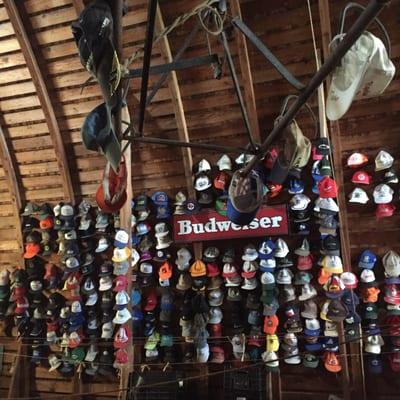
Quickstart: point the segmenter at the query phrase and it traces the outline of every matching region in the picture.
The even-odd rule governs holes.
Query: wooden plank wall
[[[102,157],[87,151],[81,143],[80,128],[84,118],[102,99],[95,83],[91,83],[81,92],[82,86],[88,76],[80,63],[69,25],[77,16],[72,0],[27,0],[22,3],[26,14],[26,28],[46,79],[59,124],[70,165],[77,201],[82,197],[93,199],[105,163]],[[56,202],[62,200],[63,194],[56,158],[42,110],[22,54],[3,4],[0,0],[0,112],[3,116],[1,122],[17,161],[23,194],[27,200]],[[177,72],[191,141],[242,146],[248,143],[227,67],[221,80],[213,80],[211,67],[203,66],[190,71]],[[315,64],[306,2],[302,0],[240,0],[244,20],[298,78],[306,83],[315,70]],[[353,150],[363,150],[373,159],[382,145],[398,159],[400,155],[398,134],[399,128],[398,93],[400,82],[397,78],[382,98],[354,103],[352,109],[340,123],[344,161]],[[162,189],[173,195],[185,186],[181,150],[147,145],[136,147],[132,153],[134,194]],[[354,261],[365,246],[369,246],[381,255],[390,248],[400,251],[398,226],[399,216],[376,223],[373,205],[362,207],[348,207],[352,254]],[[284,96],[295,92],[266,61],[250,43],[249,52],[262,137],[270,130]],[[283,367],[282,374],[283,399],[295,399],[297,390],[307,392],[306,399],[326,398],[327,394],[340,391],[340,382],[335,375],[319,370],[317,374],[301,368]],[[178,134],[169,90],[166,83],[158,92],[146,114],[145,134],[167,138],[177,138]],[[0,167],[0,268],[16,266],[17,255],[10,231],[13,223],[11,204],[4,178],[4,171]],[[129,11],[124,20],[124,58],[143,45],[147,12],[147,0],[128,0]],[[73,385],[56,374],[48,374],[44,368],[38,368],[32,376],[32,395],[54,392],[72,393]],[[398,4],[394,1],[391,9],[381,14],[391,36],[395,62],[397,66],[400,53],[398,22]],[[169,25],[175,18],[198,4],[198,0],[173,0],[161,3],[165,24]],[[393,376],[389,375],[386,382],[369,379],[368,389],[372,392],[378,387],[382,395],[374,394],[377,399],[384,399],[398,389],[393,383]],[[169,36],[173,55],[178,51],[194,24],[195,18]],[[204,34],[200,32],[186,52],[185,57],[208,54]],[[140,80],[131,82],[131,88],[128,100],[133,117],[137,114]],[[307,114],[301,114],[298,119],[303,130],[311,139],[314,135],[312,123]],[[337,16],[345,1],[330,1],[334,33],[337,28]],[[220,155],[193,150],[194,162],[204,157],[215,163]],[[316,33],[320,32],[317,0],[312,0],[312,8]],[[160,48],[156,45],[153,52],[152,64],[162,63]],[[92,391],[111,386],[98,383],[84,385],[84,390]],[[236,46],[232,35],[231,50],[240,73]],[[211,38],[212,49],[217,52],[221,50],[216,38]],[[4,382],[0,378],[0,397],[9,377]],[[150,88],[157,81],[157,77],[150,76]],[[316,111],[317,97],[310,101]],[[346,193],[352,190],[352,185],[345,184]],[[345,176],[348,180],[352,172],[345,169]],[[140,67],[141,58],[131,66]],[[373,166],[371,162],[367,169],[372,172]]]

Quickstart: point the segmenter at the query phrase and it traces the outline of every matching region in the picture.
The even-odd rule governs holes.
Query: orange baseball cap
[[[375,287],[371,287],[367,288],[363,288],[361,291],[362,297],[364,302],[367,302],[374,303],[378,301],[378,296],[380,292],[380,289]]]
[[[279,324],[279,320],[277,316],[275,315],[271,315],[273,316],[265,316],[264,321],[264,333],[271,335],[275,334],[278,326]]]
[[[54,227],[54,221],[52,217],[50,216],[49,216],[44,219],[40,221],[39,226],[40,224],[40,229],[46,230],[51,229]]]
[[[327,352],[325,356],[324,363],[326,369],[331,372],[335,373],[340,372],[342,368],[339,360],[336,354],[332,352]]]
[[[33,258],[34,257],[39,254],[40,250],[40,245],[36,243],[27,243],[25,247],[25,249],[24,258],[29,259]]]
[[[172,268],[171,264],[167,261],[161,265],[161,266],[158,272],[159,274],[159,278],[162,280],[166,280],[171,278],[172,276]]]
[[[190,273],[192,277],[198,277],[205,276],[207,275],[207,271],[205,263],[200,260],[196,260],[191,266],[190,269]]]
[[[323,268],[322,267],[319,271],[318,276],[318,282],[320,285],[324,285],[329,279],[332,275],[332,273],[328,272]]]

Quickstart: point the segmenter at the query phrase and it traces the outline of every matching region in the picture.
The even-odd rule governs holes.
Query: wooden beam
[[[246,39],[242,33],[235,29],[235,34],[241,73],[241,81],[243,89],[245,103],[254,139],[257,143],[261,143],[261,136],[256,103],[256,99],[254,89],[253,76],[252,76],[250,60],[248,51]],[[230,2],[231,12],[234,17],[238,17],[242,19],[240,0],[231,0]]]
[[[72,0],[73,7],[74,7],[78,16],[80,15],[80,14],[83,10],[85,6],[83,2],[83,0]]]
[[[20,180],[17,171],[18,167],[15,158],[12,157],[3,129],[0,126],[0,159],[2,164],[7,185],[11,198],[14,220],[15,231],[20,257],[19,262],[24,266],[23,251],[23,237],[21,227],[21,219],[20,214],[22,206],[21,190],[19,184]]]
[[[64,197],[67,202],[75,203],[75,199],[72,182],[68,166],[68,162],[62,138],[57,120],[44,78],[35,53],[30,42],[29,37],[26,31],[19,11],[15,0],[4,0],[4,5],[13,27],[27,66],[29,71],[45,116],[49,131],[50,136],[52,140],[61,178],[62,185],[64,193]]]
[[[18,351],[16,354],[14,364],[12,367],[12,375],[9,389],[7,398],[10,399],[21,397],[30,397],[30,383],[31,375],[29,369],[28,346],[24,345],[20,341]]]
[[[346,381],[351,375],[353,393],[349,395],[345,386],[345,399],[352,395],[365,400],[365,383],[362,352],[362,343],[360,338],[360,342],[354,342],[349,344],[350,353],[354,355],[350,359],[350,364],[351,374],[347,371],[342,371],[346,375]],[[337,200],[340,211],[339,216],[340,226],[341,252],[344,266],[347,271],[351,271],[351,254],[347,210],[347,203],[344,190],[339,190]],[[330,121],[329,126],[332,150],[333,162],[336,182],[340,188],[344,188],[344,180],[342,164],[342,147],[340,125],[338,121]],[[318,0],[320,24],[322,38],[323,58],[326,59],[329,55],[329,44],[332,39],[331,21],[329,4],[329,0]],[[343,326],[341,323],[339,331],[342,340],[344,337]],[[348,386],[348,382],[344,382],[344,385]],[[330,83],[328,78],[326,85]],[[361,326],[359,326],[360,330],[361,333]]]
[[[171,71],[168,77],[167,82],[173,107],[178,131],[179,140],[189,142],[189,135],[182,98],[180,90],[176,71]],[[187,192],[190,198],[195,199],[196,195],[193,184],[192,173],[193,162],[192,153],[190,148],[181,148]],[[173,59],[172,53],[168,37],[164,36],[159,42],[160,51],[165,63],[171,63]],[[157,8],[155,26],[156,32],[159,33],[165,28],[163,17],[160,6],[158,4]],[[202,247],[201,243],[194,243],[194,251],[196,259],[200,259],[202,255]]]

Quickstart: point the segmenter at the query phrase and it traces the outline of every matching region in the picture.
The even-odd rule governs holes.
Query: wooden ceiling
[[[105,162],[102,156],[86,150],[81,142],[80,128],[86,115],[101,102],[101,94],[95,82],[81,90],[89,75],[81,65],[70,27],[83,5],[82,1],[60,0],[0,0],[0,126],[3,132],[0,148],[4,159],[10,161],[0,171],[0,261],[5,266],[12,266],[19,262],[20,249],[14,238],[19,236],[15,218],[17,208],[26,201],[53,202],[93,197],[101,178]],[[216,80],[209,65],[177,72],[177,79],[186,118],[187,134],[192,141],[240,146],[247,145],[247,137],[230,76],[225,64],[223,78]],[[306,83],[316,69],[306,0],[271,1],[241,0],[240,5],[244,20],[274,52],[298,79]],[[135,146],[132,153],[134,194],[161,189],[166,190],[172,195],[187,184],[181,149],[148,145]],[[258,121],[252,120],[255,127],[259,124],[261,139],[271,129],[283,98],[294,90],[273,68],[255,48],[249,44],[248,53],[255,100],[253,108],[248,96],[249,87],[244,85],[246,99],[251,113],[256,110]],[[182,138],[182,121],[177,118],[173,92],[167,81],[158,92],[146,113],[145,134],[165,138]],[[123,21],[124,59],[143,46],[146,28],[147,0],[127,0],[129,10]],[[165,26],[198,4],[198,0],[170,0],[159,2]],[[388,109],[379,98],[355,104],[351,115],[357,118],[365,131],[367,124],[362,117],[374,111],[384,114]],[[169,35],[168,40],[172,55],[176,54],[196,22],[195,17]],[[242,46],[233,32],[229,41],[241,82],[248,82]],[[190,57],[208,54],[205,33],[200,31],[183,57]],[[131,83],[128,102],[132,116],[137,116],[140,87],[140,78]],[[324,1],[311,1],[318,47],[322,48],[319,7]],[[164,63],[167,56],[165,43],[161,42],[154,46],[152,65]],[[330,2],[333,32],[337,29],[337,16],[345,1]],[[299,118],[305,133],[313,137],[312,123],[304,112]],[[387,93],[392,109],[396,107],[396,92],[399,84],[396,80]],[[389,29],[392,39],[394,57],[398,56],[398,30]],[[395,26],[396,14],[386,10],[382,16],[390,27]],[[193,150],[194,160],[206,155],[212,162],[221,155]],[[211,38],[212,51],[222,54],[222,49],[215,38]],[[348,150],[357,143],[346,141],[343,146]],[[158,76],[150,76],[150,88],[156,83]],[[140,58],[132,67],[142,67]],[[234,6],[229,14],[236,14],[238,6]],[[345,120],[343,127],[355,127]],[[315,98],[311,102],[314,107],[317,103]],[[378,140],[372,133],[371,140]]]

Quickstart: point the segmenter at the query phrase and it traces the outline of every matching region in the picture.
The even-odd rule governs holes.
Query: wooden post
[[[30,42],[15,0],[5,0],[4,5],[14,30],[27,66],[29,71],[45,116],[49,131],[50,136],[52,140],[59,169],[64,193],[64,199],[68,202],[75,203],[75,199],[72,182],[68,165],[68,161],[56,116],[48,91],[45,80],[42,73],[35,53]]]
[[[20,341],[17,355],[16,353],[15,363],[13,367],[13,371],[7,398],[10,399],[21,397],[30,397],[30,383],[31,375],[29,371],[29,360],[26,356],[28,355],[28,346],[24,345]]]
[[[21,190],[19,184],[20,180],[17,171],[18,166],[15,159],[11,155],[4,132],[0,125],[0,159],[3,167],[7,185],[11,198],[14,220],[15,231],[19,255],[18,261],[24,266],[23,251],[24,251],[23,238],[21,226],[21,220],[20,213],[22,206]]]
[[[253,80],[250,61],[246,39],[240,31],[236,29],[235,32],[239,60],[241,73],[241,80],[244,93],[244,98],[251,128],[254,138],[257,143],[261,143],[261,137],[257,111]],[[230,2],[231,12],[233,17],[238,17],[242,19],[242,15],[240,3],[240,0],[231,0]]]
[[[189,135],[182,98],[180,90],[176,71],[171,71],[167,81],[175,116],[178,132],[179,140],[189,142]],[[192,153],[190,148],[182,148],[182,153],[187,190],[189,197],[194,199],[196,196],[193,185],[192,172],[193,162]],[[173,60],[171,49],[168,37],[164,36],[159,42],[160,51],[165,63],[171,63]],[[155,26],[156,32],[161,32],[165,27],[161,10],[159,4],[157,8]],[[196,259],[201,258],[202,252],[202,243],[193,243],[194,251]]]
[[[73,7],[74,7],[78,16],[80,15],[80,14],[83,10],[84,9],[84,5],[83,0],[72,0]]]
[[[357,342],[353,342],[349,344],[350,352],[353,356],[350,359],[351,373],[349,372],[348,367],[347,357],[343,357],[342,364],[347,367],[342,371],[346,381],[344,383],[344,390],[346,398],[350,398],[351,394],[347,392],[351,375],[353,394],[357,393],[357,398],[365,398],[365,381],[361,348],[361,339]],[[347,214],[347,204],[344,190],[339,190],[337,199],[340,210],[339,214],[341,246],[341,252],[345,271],[351,271],[351,255]],[[333,163],[338,168],[334,168],[336,182],[340,188],[344,188],[344,183],[341,154],[342,154],[342,147],[339,121],[330,121],[329,126],[331,134],[331,139]],[[332,38],[331,24],[329,4],[329,0],[318,0],[322,39],[323,55],[326,59],[329,54],[329,44]],[[345,337],[343,331],[342,323],[339,328],[339,333],[340,341],[343,342]],[[346,350],[346,346],[341,346],[341,352]],[[329,86],[329,79],[327,83]]]

